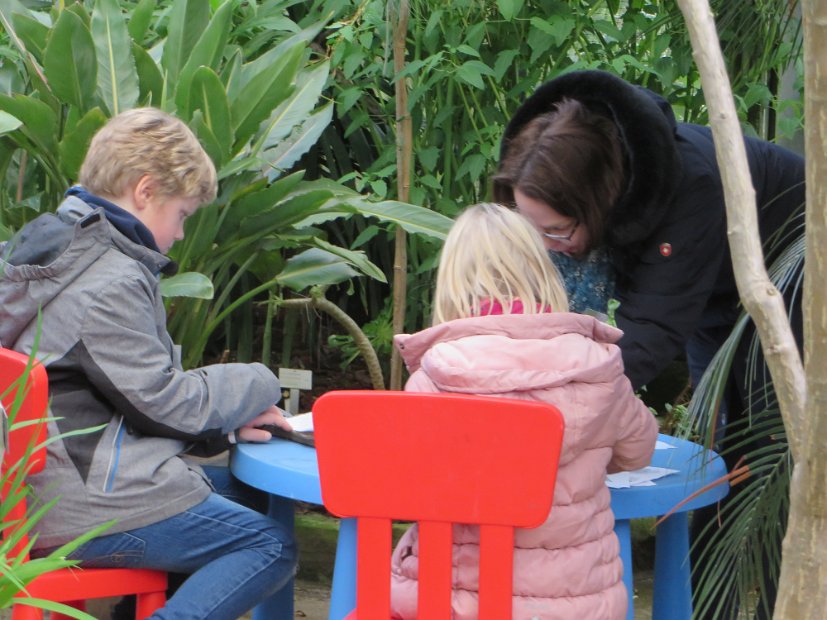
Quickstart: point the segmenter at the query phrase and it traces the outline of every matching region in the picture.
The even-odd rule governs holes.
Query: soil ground
[[[297,578],[295,585],[295,620],[328,620],[330,593],[329,585]],[[651,620],[651,601],[652,575],[651,571],[637,571],[635,578],[635,620]],[[97,618],[104,619],[108,617],[108,611],[113,601],[108,598],[91,605],[89,611]],[[8,614],[0,613],[0,619],[9,618]],[[247,620],[251,618],[251,614],[246,614],[241,620]]]

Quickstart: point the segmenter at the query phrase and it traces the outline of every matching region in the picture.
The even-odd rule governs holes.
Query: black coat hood
[[[607,228],[609,245],[616,247],[628,246],[648,238],[661,222],[673,195],[681,172],[680,157],[675,144],[676,119],[667,101],[649,90],[635,86],[607,72],[592,70],[571,72],[547,82],[536,90],[518,109],[508,124],[501,144],[500,157],[501,162],[511,141],[530,120],[549,111],[562,99],[573,99],[582,102],[594,112],[609,116],[617,126],[623,143],[627,178],[626,190],[612,210]]]

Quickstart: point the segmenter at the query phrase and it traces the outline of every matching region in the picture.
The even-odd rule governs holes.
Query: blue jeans
[[[235,620],[280,589],[294,574],[297,558],[297,551],[292,532],[280,523],[218,493],[248,504],[247,492],[240,483],[232,479],[227,468],[204,467],[218,492],[212,494],[203,502],[175,516],[151,525],[124,532],[98,537],[81,546],[69,557],[83,561],[81,566],[148,568],[191,574],[164,606],[150,617],[154,620],[168,619],[183,620]]]

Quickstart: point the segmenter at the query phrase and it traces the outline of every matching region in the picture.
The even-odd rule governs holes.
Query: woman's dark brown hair
[[[514,204],[514,189],[536,200],[542,201],[562,215],[574,218],[588,231],[589,249],[599,246],[603,241],[610,212],[622,193],[625,185],[623,155],[617,127],[609,118],[592,112],[579,101],[564,98],[552,111],[536,117],[527,123],[508,144],[506,153],[493,180],[494,200],[504,204]]]

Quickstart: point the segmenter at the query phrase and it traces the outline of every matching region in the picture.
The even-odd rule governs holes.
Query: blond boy
[[[29,354],[38,336],[37,355],[48,371],[52,420],[46,468],[30,479],[40,499],[61,498],[38,525],[35,555],[48,551],[113,518],[116,524],[71,555],[87,566],[134,566],[192,574],[153,618],[236,618],[281,587],[292,576],[297,555],[291,533],[281,524],[212,491],[230,484],[226,473],[215,486],[204,470],[184,460],[185,454],[224,444],[228,435],[237,433],[246,440],[267,441],[271,434],[253,427],[266,423],[287,425],[274,405],[279,397],[279,382],[270,370],[261,364],[220,364],[184,371],[178,350],[168,335],[158,276],[176,268],[165,254],[184,234],[184,220],[216,196],[216,169],[194,135],[181,121],[153,107],[127,111],[110,120],[94,137],[80,173],[80,184],[71,188],[55,214],[42,215],[24,227],[12,240],[0,247],[0,341],[2,345]],[[93,433],[66,436],[73,430],[103,427]]]

